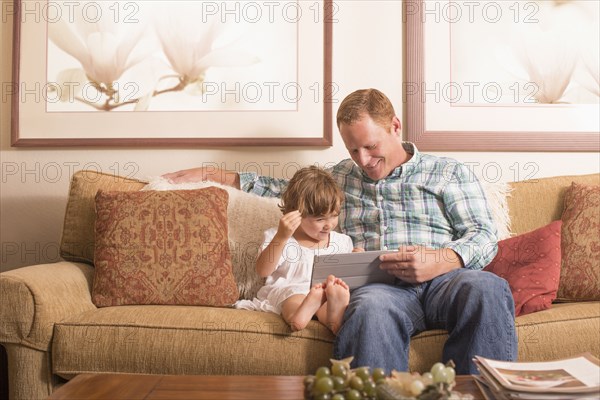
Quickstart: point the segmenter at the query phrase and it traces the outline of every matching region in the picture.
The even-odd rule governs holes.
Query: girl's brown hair
[[[301,169],[297,171],[289,182],[287,188],[283,193],[279,207],[284,214],[296,210],[300,211],[302,217],[309,216],[319,216],[334,213],[339,213],[344,197],[343,193],[331,175],[322,169],[315,166],[309,166]]]

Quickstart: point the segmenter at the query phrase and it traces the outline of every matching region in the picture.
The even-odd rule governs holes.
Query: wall
[[[197,166],[203,163],[216,163],[224,167],[269,171],[269,165],[274,165],[273,175],[284,176],[294,171],[297,165],[332,162],[346,157],[346,151],[334,128],[334,145],[330,148],[225,148],[209,149],[191,148],[169,149],[145,148],[10,148],[10,100],[2,94],[0,113],[0,155],[2,167],[0,217],[1,271],[36,263],[56,261],[70,174],[74,170],[87,166],[107,172],[115,172],[143,179],[171,171]],[[400,1],[363,1],[338,1],[339,10],[336,15],[338,22],[334,24],[333,78],[340,88],[339,99],[357,88],[376,87],[384,91],[397,106],[397,113],[401,113],[402,89],[402,7]],[[504,181],[520,180],[527,176],[537,177],[598,172],[600,161],[599,153],[442,153],[472,164],[480,177]],[[11,65],[12,21],[2,23],[0,45],[0,82],[11,82]]]

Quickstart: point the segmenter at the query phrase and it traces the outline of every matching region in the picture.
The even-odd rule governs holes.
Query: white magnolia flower
[[[497,55],[501,63],[517,78],[522,82],[532,83],[536,89],[527,93],[539,103],[548,104],[569,102],[575,92],[579,89],[575,78],[585,53],[589,50],[585,47],[590,40],[588,26],[594,22],[586,18],[586,11],[578,1],[567,1],[539,2],[539,11],[536,15],[536,23],[518,24],[512,26],[513,30],[510,41],[510,45],[499,50]]]
[[[596,3],[595,22],[589,25],[585,35],[586,39],[582,49],[582,73],[578,74],[576,78],[579,83],[592,95],[596,97],[596,101],[598,101],[600,97],[600,23],[599,19],[600,15],[600,4]]]
[[[206,72],[210,67],[235,67],[251,65],[259,62],[258,57],[236,48],[236,39],[231,37],[232,31],[237,27],[221,22],[217,17],[207,18],[199,5],[187,4],[185,13],[180,11],[177,15],[162,14],[156,22],[157,34],[164,53],[171,67],[179,77],[180,84],[184,87],[190,84],[200,84],[204,81]]]
[[[574,47],[563,41],[557,31],[553,34],[543,34],[533,35],[527,40],[522,42],[523,46],[518,48],[518,57],[527,74],[528,81],[535,84],[536,90],[533,96],[539,103],[545,104],[560,103],[571,81],[577,60],[578,53]]]
[[[63,19],[49,24],[48,34],[50,39],[57,47],[77,60],[82,68],[71,68],[62,70],[57,77],[57,82],[61,87],[61,101],[79,95],[83,84],[89,83],[102,93],[116,102],[120,102],[118,88],[128,85],[136,88],[135,98],[153,89],[155,83],[148,81],[154,79],[147,76],[148,74],[137,75],[134,80],[122,81],[123,75],[149,57],[151,50],[139,45],[145,30],[142,21],[127,24],[121,23],[113,17],[112,11],[107,8],[113,3],[107,2],[93,2],[95,7],[101,7],[102,11],[97,18],[92,21],[74,13],[74,22],[68,22]],[[145,81],[140,81],[141,76]]]
[[[599,52],[597,46],[594,54],[594,49],[589,53],[585,54],[583,59],[585,67],[588,73],[585,76],[585,78],[581,78],[581,83],[589,92],[597,97],[600,97],[600,57]],[[589,55],[591,52],[591,56]]]
[[[68,24],[62,21],[51,25],[49,31],[50,38],[58,47],[78,60],[91,81],[98,83],[111,83],[119,79],[123,73],[137,63],[141,61],[141,57],[132,56],[132,51],[139,39],[141,31],[129,35],[116,32],[98,30],[92,24],[82,23]]]

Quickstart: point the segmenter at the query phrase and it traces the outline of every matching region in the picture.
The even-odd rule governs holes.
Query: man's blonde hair
[[[320,216],[335,213],[339,213],[344,197],[343,193],[331,175],[322,169],[315,166],[310,166],[298,170],[290,180],[286,189],[282,195],[280,207],[281,211],[285,214],[295,210],[300,211],[302,217],[311,216]]]
[[[343,122],[343,124],[350,125],[359,120],[366,115],[370,116],[375,123],[387,129],[390,125],[395,114],[396,116],[392,103],[381,91],[372,88],[358,90],[347,96],[342,102],[337,113],[337,123],[338,129]]]

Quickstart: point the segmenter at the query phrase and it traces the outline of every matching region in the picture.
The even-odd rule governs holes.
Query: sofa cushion
[[[237,300],[239,295],[232,271],[228,242],[227,217],[228,192],[218,188],[208,188],[192,191],[175,191],[99,192],[96,196],[96,240],[94,261],[95,274],[92,292],[92,299],[95,305],[101,307],[131,304],[168,304],[222,306],[231,305]]]
[[[140,190],[147,182],[88,170],[76,171],[71,180],[64,220],[60,249],[60,256],[66,260],[93,264],[94,250],[95,199],[96,194],[98,190],[113,191],[119,190],[126,191]]]
[[[77,315],[56,325],[52,352],[53,372],[65,377],[84,372],[119,372],[161,374],[212,374],[296,375],[312,373],[320,366],[328,363],[332,353],[333,334],[323,325],[313,320],[303,331],[291,332],[287,324],[276,314],[224,308],[172,306],[151,306],[127,306],[102,308]]]
[[[564,202],[562,241],[563,262],[561,273],[561,281],[558,293],[559,299],[572,301],[589,300],[600,300],[600,186],[582,185],[573,182],[566,194]]]
[[[214,186],[227,191],[229,195],[228,214],[229,243],[230,247],[234,273],[241,299],[253,299],[264,283],[264,279],[259,277],[256,272],[255,265],[258,252],[264,238],[264,230],[277,226],[282,214],[277,205],[280,199],[262,197],[210,181],[174,184],[163,178],[158,177],[151,180],[144,190],[190,190]]]
[[[528,233],[498,242],[498,253],[492,261],[484,270],[494,273],[507,280],[510,286],[515,305],[515,315],[522,315],[550,308],[552,302],[556,297],[559,282],[561,259],[561,221],[556,221],[548,225]]]
[[[538,312],[520,316],[516,318],[515,322],[518,339],[518,360],[522,362],[532,362],[551,361],[582,353],[589,352],[596,356],[600,353],[600,342],[597,335],[600,330],[600,302],[554,304],[552,308]],[[447,332],[443,330],[427,330],[411,338],[409,353],[409,371],[427,372],[432,365],[442,359],[443,346],[448,338]],[[496,332],[498,327],[492,327],[488,330],[489,340],[497,340],[500,334]]]
[[[538,312],[525,315],[516,318],[516,325],[518,337],[518,361],[550,361],[568,357],[577,354],[589,352],[596,356],[600,355],[600,342],[597,335],[600,330],[600,302],[582,302],[576,303],[553,304],[552,308]]]
[[[280,317],[272,313],[260,313],[243,310],[176,306],[123,306],[102,308],[81,313],[55,325],[52,353],[52,369],[54,373],[68,379],[77,374],[88,372],[111,372],[165,374],[227,374],[302,375],[312,373],[320,366],[329,364],[334,336],[321,324],[313,320],[304,331],[292,332]],[[582,303],[556,304],[550,309],[516,318],[520,361],[546,361],[588,351],[600,355],[600,342],[596,339],[600,324],[600,302]],[[443,330],[429,330],[417,335],[411,339],[409,367],[411,371],[424,372],[441,359],[443,346],[448,336]],[[496,332],[490,327],[490,339]]]

